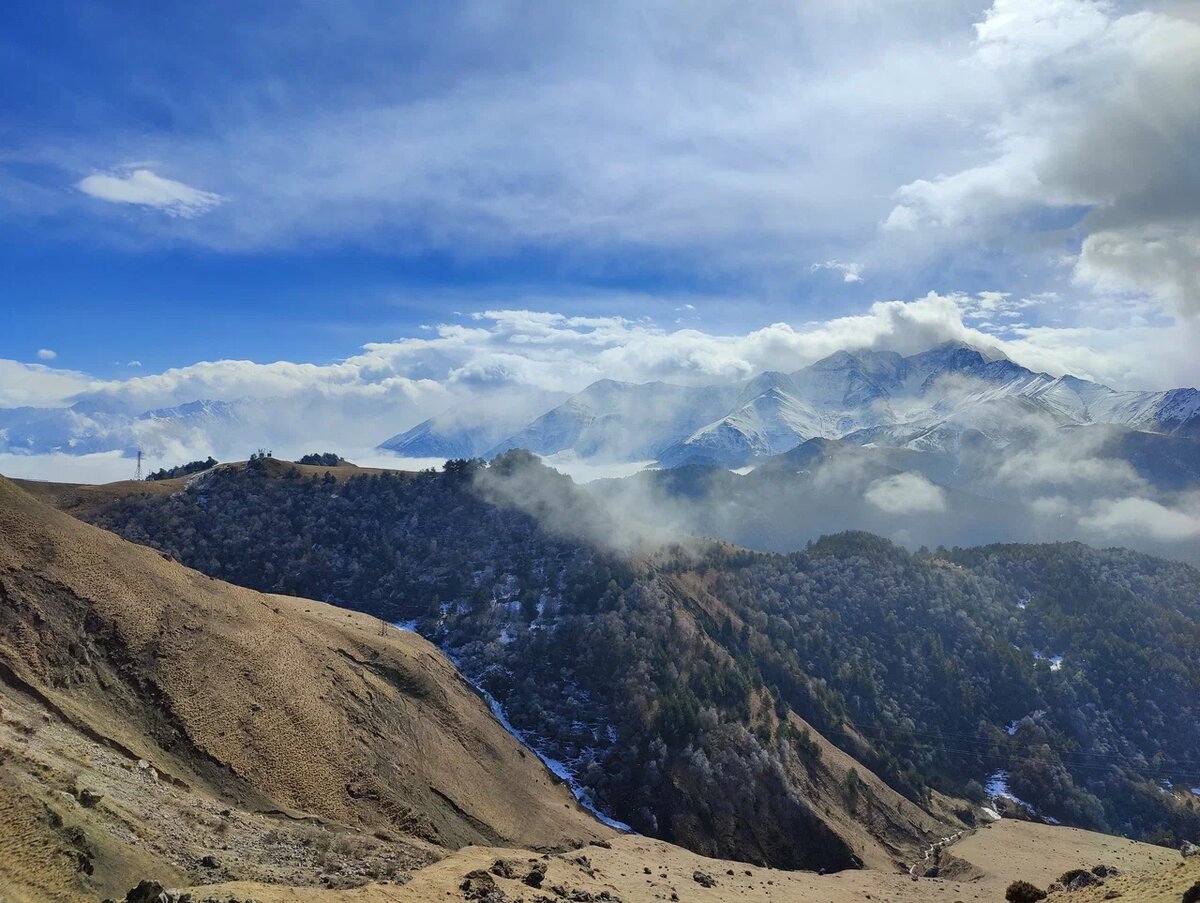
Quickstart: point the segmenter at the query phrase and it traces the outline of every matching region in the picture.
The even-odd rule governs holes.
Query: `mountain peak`
[[[949,356],[957,354],[968,354],[989,363],[1009,360],[1005,355],[997,351],[986,350],[959,339],[950,339],[933,346],[929,349],[911,357]]]

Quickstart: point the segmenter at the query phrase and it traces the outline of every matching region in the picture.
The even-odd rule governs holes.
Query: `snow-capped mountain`
[[[741,383],[693,388],[660,383],[634,384],[602,379],[485,451],[489,455],[519,446],[543,455],[571,452],[580,457],[630,461],[655,459],[664,467],[698,462],[734,467],[787,451],[817,437],[925,451],[956,452],[964,441],[999,448],[1060,427],[1099,423],[1182,436],[1200,436],[1200,393],[1193,389],[1147,392],[1119,391],[1071,376],[1057,377],[1029,370],[1003,357],[993,356],[965,344],[952,342],[906,357],[890,351],[841,351],[793,373],[767,372]]]
[[[381,443],[378,447],[404,457],[419,458],[470,458],[484,455],[499,442],[519,430],[534,417],[567,398],[566,393],[538,392],[500,400],[490,397],[456,405]]]
[[[489,456],[516,448],[523,448],[544,456],[570,450],[582,458],[634,461],[655,459],[660,451],[678,437],[688,435],[726,412],[738,396],[738,386],[683,387],[660,382],[636,384],[607,379],[598,381],[535,420],[488,451]]]

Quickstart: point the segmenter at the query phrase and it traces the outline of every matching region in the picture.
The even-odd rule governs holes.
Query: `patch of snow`
[[[1060,671],[1064,660],[1062,655],[1048,655],[1036,650],[1033,653],[1033,657],[1037,660],[1045,661],[1049,662],[1051,672]]]
[[[996,809],[984,805],[981,809],[985,815],[994,821],[1002,820],[1002,817]]]
[[[1026,610],[1029,601],[1029,597],[1025,597],[1016,601],[1016,607],[1020,610]]]
[[[1020,720],[1021,719],[1014,719],[1008,726],[1006,729],[1007,734],[1010,736],[1014,736],[1017,732]]]
[[[990,776],[985,786],[985,793],[992,799],[1005,799],[1034,811],[1034,807],[1017,797],[1009,790],[1007,782],[1007,771],[999,770]]]
[[[581,806],[608,827],[626,833],[634,833],[632,827],[609,816],[598,809],[594,803],[588,790],[582,786],[566,764],[543,754],[510,722],[503,707],[495,697],[482,687],[473,683],[471,684],[487,703],[493,715],[505,730],[539,759],[552,773],[566,784]],[[458,668],[458,661],[447,653]]]
[[[406,621],[393,623],[392,626],[401,631],[417,633],[417,619],[414,619]]]

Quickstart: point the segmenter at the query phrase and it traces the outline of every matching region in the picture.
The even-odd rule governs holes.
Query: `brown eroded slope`
[[[280,879],[270,872],[273,842],[279,859],[298,858],[297,846],[377,845],[380,838],[406,838],[407,863],[416,864],[468,843],[554,847],[611,833],[580,809],[567,791],[491,717],[485,705],[438,651],[416,635],[381,629],[378,621],[307,600],[270,596],[220,583],[50,508],[0,477],[0,827],[0,895],[8,899],[94,899],[144,864],[175,880],[200,877],[202,857],[221,847],[222,875]],[[316,881],[327,861],[288,871],[289,880]]]

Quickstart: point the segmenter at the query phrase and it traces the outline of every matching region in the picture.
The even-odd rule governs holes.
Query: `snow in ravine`
[[[1032,811],[1033,807],[1013,794],[1009,789],[1007,781],[1008,776],[1006,770],[999,770],[990,776],[985,786],[985,792],[990,799],[1005,799],[1028,808]]]
[[[535,754],[552,773],[566,784],[581,806],[606,825],[616,830],[628,833],[634,832],[630,826],[607,815],[597,808],[586,789],[580,783],[565,763],[545,755],[529,742],[523,734],[509,721],[502,705],[485,689],[473,684],[477,690],[487,703],[497,721],[516,739]]]
[[[565,763],[544,754],[533,745],[526,736],[511,723],[502,705],[490,692],[474,682],[470,682],[472,686],[486,702],[493,715],[505,730],[526,748],[530,750],[553,774],[565,783],[582,807],[607,826],[622,832],[632,833],[633,829],[628,825],[609,816],[597,808],[587,790],[580,784],[575,775]],[[393,623],[394,628],[416,633],[416,620]],[[460,664],[453,655],[443,650],[461,672]],[[609,725],[607,729],[610,739],[615,740],[615,728]]]

